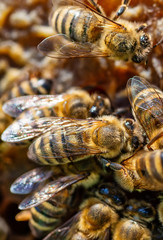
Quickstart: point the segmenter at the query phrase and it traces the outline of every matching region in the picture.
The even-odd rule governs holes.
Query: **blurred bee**
[[[148,224],[152,222],[155,218],[155,211],[152,205],[142,200],[130,199],[123,213],[124,217],[117,224],[114,230],[113,235],[113,240],[120,240],[118,239],[125,240],[134,240],[132,239],[139,240],[152,240],[152,234],[150,230],[148,228]]]
[[[115,171],[115,178],[117,182],[121,185],[121,187],[129,191],[132,191],[136,189],[143,189],[147,190],[156,191],[163,190],[163,150],[147,151],[143,150],[138,152],[131,157],[121,162],[121,163],[124,168],[120,169],[122,170]]]
[[[153,86],[146,81],[142,78],[136,76],[130,79],[129,80],[127,85],[128,87],[128,93],[130,102],[134,113],[136,118],[139,122],[143,128],[149,140],[147,147],[154,150],[157,149],[162,149],[163,147],[163,92],[159,89],[157,87]]]
[[[110,239],[110,234],[112,229],[113,229],[119,218],[119,216],[117,212],[123,209],[126,199],[125,194],[120,189],[116,188],[114,184],[106,183],[102,183],[97,189],[95,195],[97,197],[90,197],[83,202],[80,207],[80,211],[72,218],[66,222],[63,226],[56,229],[47,236],[44,240],[58,239],[63,240],[75,240],[80,239],[84,240],[103,239]]]
[[[125,61],[132,61],[136,63],[139,63],[146,60],[148,54],[152,47],[151,37],[143,31],[146,25],[141,25],[124,20],[115,21],[125,10],[130,0],[122,0],[122,5],[117,12],[113,20],[109,19],[104,12],[101,6],[98,5],[95,0],[87,0],[85,4],[82,0],[71,0],[61,1],[53,0],[54,7],[50,19],[50,23],[54,30],[57,34],[44,40],[40,43],[39,48],[42,52],[51,57],[62,58],[85,57],[97,57],[102,56]]]
[[[38,79],[37,77],[33,77],[29,80],[25,80],[16,85],[9,91],[2,96],[1,100],[3,103],[9,99],[15,98],[21,96],[31,95],[44,94],[49,94],[51,90],[53,81],[49,79],[44,79],[42,78]]]
[[[29,95],[42,94],[49,94],[51,90],[52,84],[52,80],[48,79],[39,79],[35,77],[33,77],[29,80],[25,80],[16,85],[9,91],[3,94],[0,100],[0,110],[1,110],[2,106],[3,103],[5,102],[9,99],[15,98],[21,96]],[[9,118],[11,117],[5,115],[2,110],[0,113],[0,135],[6,127],[12,122],[12,118]],[[7,108],[6,111],[7,112],[8,112]]]
[[[140,126],[133,119],[119,119],[113,116],[104,116],[96,119],[85,119],[87,120],[54,117],[37,119],[29,122],[22,122],[18,129],[12,126],[12,125],[2,133],[2,140],[9,142],[17,142],[27,140],[42,134],[30,145],[28,153],[29,158],[40,164],[47,165],[55,165],[78,161],[95,156],[102,157],[108,159],[113,159],[117,162],[119,158],[123,156],[130,156],[134,152],[141,147],[144,142],[144,140]]]

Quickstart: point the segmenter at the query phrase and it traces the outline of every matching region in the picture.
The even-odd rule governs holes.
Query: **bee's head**
[[[134,54],[132,58],[132,61],[136,63],[139,63],[146,60],[147,56],[147,55],[151,49],[151,40],[148,34],[143,33],[142,32],[139,36],[138,42],[139,48],[137,48],[137,50]]]

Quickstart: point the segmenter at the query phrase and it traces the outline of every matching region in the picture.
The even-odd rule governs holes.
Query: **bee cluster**
[[[154,5],[149,1],[142,4],[134,3],[132,7],[127,9],[130,1],[124,0],[116,12],[118,1],[111,1],[109,7],[106,0],[102,2],[102,6],[93,0],[83,1],[73,0],[69,1],[53,0],[53,8],[50,14],[50,2],[42,0],[27,0],[22,3],[8,0],[0,4],[1,10],[0,24],[2,28],[0,48],[0,58],[1,91],[2,95],[1,99],[0,128],[1,133],[0,154],[2,165],[0,169],[2,173],[0,180],[2,184],[0,191],[0,203],[3,209],[9,209],[9,202],[20,203],[19,207],[22,211],[16,215],[17,221],[29,221],[30,230],[35,238],[70,240],[97,240],[154,239],[163,239],[163,203],[162,199],[163,181],[163,122],[162,63],[162,44],[152,49],[153,45],[161,39],[162,28],[161,1],[155,1]],[[12,230],[6,230],[3,218],[9,223],[4,210],[0,210],[2,216],[0,234],[6,240],[9,231],[9,238],[18,239],[13,235]],[[9,179],[7,186],[20,175],[12,184],[10,189],[12,193],[19,194],[14,197],[5,188],[4,179]],[[47,55],[54,58],[43,57],[34,47],[42,40],[37,48]],[[133,22],[141,17],[142,22],[147,22],[147,26]],[[145,67],[141,62],[146,61],[149,54],[152,56]],[[47,27],[47,15],[50,15],[50,21],[51,27]],[[22,201],[21,194],[31,194]],[[152,21],[149,16],[151,10],[154,14]],[[30,163],[26,156],[34,162]],[[86,60],[82,57],[92,57]],[[107,58],[93,58],[98,56]],[[128,79],[126,91],[124,90]]]

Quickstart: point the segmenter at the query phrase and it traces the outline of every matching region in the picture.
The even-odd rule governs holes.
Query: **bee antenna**
[[[136,30],[138,32],[139,32],[147,28],[148,27],[147,24],[143,24],[139,26]]]
[[[153,50],[155,48],[162,43],[163,43],[163,38],[162,36],[161,40],[156,43],[153,47]]]

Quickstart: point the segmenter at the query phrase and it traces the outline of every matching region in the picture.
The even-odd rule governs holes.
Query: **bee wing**
[[[76,214],[67,221],[60,227],[57,228],[47,235],[43,240],[71,240],[75,231],[74,232],[76,224],[79,220],[81,212],[79,212]]]
[[[38,45],[38,49],[46,55],[50,57],[57,58],[68,58],[87,57],[108,57],[108,54],[106,53],[101,52],[101,51],[100,48],[99,50],[97,45],[95,48],[93,44],[88,42],[86,43],[82,43],[82,44],[67,40],[65,35],[63,34],[56,34],[45,39]]]
[[[53,118],[42,118],[34,120],[33,120],[25,118],[17,120],[16,120],[2,133],[1,137],[2,141],[9,142],[20,142],[31,139],[43,133],[52,126],[53,120]]]
[[[98,239],[99,240],[109,240],[110,238],[110,233],[109,229],[106,229]]]
[[[65,189],[75,183],[85,178],[86,178],[87,175],[85,174],[80,174],[78,175],[62,177],[54,181],[50,182],[44,186],[41,190],[37,191],[32,195],[26,198],[20,203],[19,208],[20,210],[25,209],[27,209],[36,206],[45,201],[46,201],[52,197],[59,192]]]
[[[27,194],[31,192],[37,188],[39,184],[43,182],[52,176],[53,173],[54,172],[46,168],[41,167],[43,168],[36,168],[22,175],[14,181],[14,182],[11,186],[10,191],[15,194]]]
[[[3,106],[3,111],[9,115],[13,117],[17,117],[24,111],[32,107],[52,107],[58,104],[59,103],[64,101],[64,96],[66,96],[61,94],[59,95],[34,95],[18,97],[7,101]]]
[[[53,124],[49,131],[39,137],[30,145],[28,153],[28,157],[33,160],[37,162],[38,156],[45,159],[64,158],[73,156],[84,155],[98,154],[102,153],[102,149],[92,142],[92,138],[90,130],[92,128],[98,128],[104,125],[104,121],[91,119],[84,120],[64,118],[53,118]]]
[[[144,117],[146,113],[150,113],[151,116],[153,116],[153,119],[157,119],[157,123],[163,124],[163,94],[161,90],[160,90],[156,87],[154,87],[150,84],[144,79],[140,77],[136,76],[132,77],[134,78],[129,79],[127,84],[128,94],[129,99],[134,112],[137,118],[138,119],[145,130],[147,133],[149,128],[153,129],[152,128],[152,121],[147,123],[146,124],[147,119]],[[144,114],[141,118],[137,113],[136,109],[140,109]],[[144,90],[148,89],[148,91]]]

